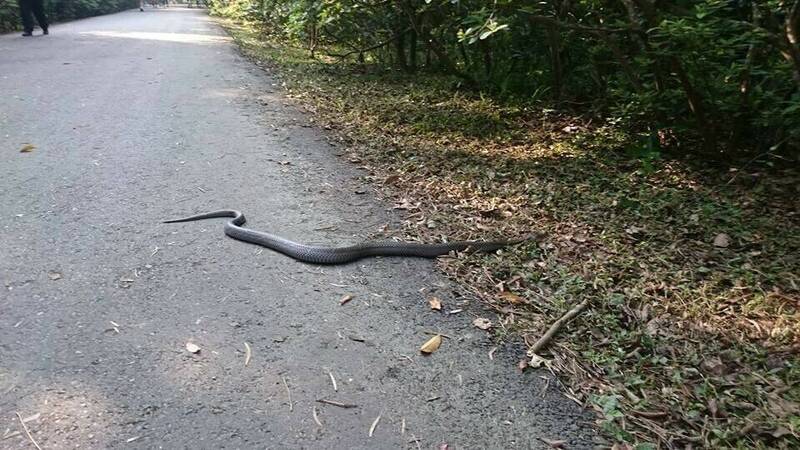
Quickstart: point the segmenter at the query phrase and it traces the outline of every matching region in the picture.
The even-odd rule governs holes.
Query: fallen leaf
[[[483,330],[487,330],[492,327],[492,323],[489,319],[483,318],[477,318],[473,320],[473,325],[478,328]]]
[[[499,295],[502,299],[511,304],[519,304],[524,303],[524,299],[520,296],[511,292],[507,291],[500,293]]]
[[[190,342],[189,341],[186,345],[186,350],[192,353],[196,354],[200,352],[201,348],[195,344]]]
[[[348,295],[350,294],[343,296],[341,300],[340,298],[339,304],[342,305],[346,304],[348,302],[353,299],[353,295]]]
[[[428,301],[430,305],[430,308],[438,311],[442,309],[442,304],[440,299],[436,297],[430,297]]]
[[[62,278],[62,274],[57,272],[49,272],[48,275],[49,278],[54,281],[58,280]]]
[[[624,231],[630,235],[636,235],[641,234],[644,230],[644,228],[633,225],[626,228]]]
[[[730,238],[727,234],[723,233],[718,233],[720,234],[717,234],[713,241],[713,245],[716,247],[725,248],[729,246],[730,244]]]
[[[774,438],[778,439],[784,436],[792,434],[792,432],[786,428],[781,426],[771,433]]]
[[[31,152],[36,148],[34,145],[30,144],[25,144],[20,150],[21,153],[27,153]]]
[[[720,358],[716,356],[712,356],[705,359],[700,363],[700,367],[702,370],[715,376],[724,376],[727,372],[727,368]]]
[[[438,350],[442,342],[442,336],[437,334],[430,339],[421,346],[420,351],[425,354],[430,354]]]
[[[527,363],[529,367],[537,368],[541,366],[542,364],[546,363],[546,360],[535,353],[530,356],[531,360]]]

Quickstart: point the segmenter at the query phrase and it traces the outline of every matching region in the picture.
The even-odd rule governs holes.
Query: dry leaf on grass
[[[21,153],[27,153],[31,152],[36,148],[34,145],[30,144],[25,144],[20,150]]]
[[[511,292],[506,291],[499,294],[499,295],[502,299],[511,304],[519,304],[524,303],[524,299],[520,296]]]
[[[483,318],[477,318],[473,321],[473,325],[478,328],[483,330],[487,330],[492,327],[492,323],[489,319]]]
[[[442,304],[441,300],[437,297],[430,297],[428,301],[432,310],[436,310],[439,311],[442,309]]]
[[[531,359],[528,363],[528,366],[531,367],[537,368],[548,361],[534,353],[535,354],[530,355]]]
[[[191,353],[196,354],[200,352],[201,348],[197,345],[193,343],[189,342],[185,344],[186,350],[190,352]]]
[[[718,233],[715,237],[713,241],[713,244],[715,247],[724,248],[728,247],[730,244],[730,238],[727,234],[723,233]]]
[[[438,350],[442,342],[442,335],[437,334],[430,339],[421,346],[420,351],[425,354],[430,354]]]

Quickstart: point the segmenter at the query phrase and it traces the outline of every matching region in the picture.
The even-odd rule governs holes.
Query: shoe
[[[46,26],[44,29],[43,27],[43,35],[49,35],[49,30]]]
[[[31,36],[33,35],[31,31],[26,31],[22,33],[22,36],[26,37]]]
[[[139,8],[140,12],[144,12],[144,9],[141,7]]]

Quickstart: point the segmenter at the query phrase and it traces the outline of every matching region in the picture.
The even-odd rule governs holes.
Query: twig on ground
[[[329,376],[333,386],[334,391],[338,393],[338,389],[336,380],[333,375],[332,372],[329,372]]]
[[[579,314],[589,303],[589,299],[587,298],[571,309],[560,318],[554,322],[543,336],[535,343],[531,347],[528,352],[528,356],[532,356],[539,352],[542,348],[546,346],[563,325]]]
[[[27,436],[31,442],[38,450],[42,450],[38,443],[36,441],[31,434],[28,428],[23,419],[19,413],[15,411],[20,423],[22,426]]]
[[[285,387],[287,393],[289,404],[289,412],[293,411],[293,405],[291,393],[287,382],[285,377],[282,377],[282,381]]]
[[[246,342],[244,342],[245,350],[245,364],[244,362],[245,367],[248,366],[251,359],[252,353],[250,345]]]
[[[316,406],[313,406],[312,409],[312,413],[314,421],[321,427],[323,426],[318,416]]]
[[[354,408],[358,406],[354,404],[349,404],[323,399],[318,399],[317,402],[343,408]]]
[[[382,414],[381,412],[374,421],[371,426],[369,430],[369,437],[372,437],[375,430],[382,416]]]

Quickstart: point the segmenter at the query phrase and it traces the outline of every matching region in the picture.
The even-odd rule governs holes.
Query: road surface
[[[335,268],[307,265],[222,235],[223,220],[161,225],[163,219],[223,208],[244,210],[250,226],[302,241],[320,243],[354,242],[399,219],[374,194],[357,165],[336,156],[341,153],[284,94],[275,78],[241,57],[227,35],[203,11],[173,8],[128,12],[52,26],[50,37],[0,36],[0,386],[0,448],[33,448],[16,412],[42,448],[418,448],[537,448],[550,448],[542,439],[566,441],[567,448],[591,448],[591,416],[565,397],[545,371],[516,371],[522,351],[517,345],[502,346],[490,360],[491,336],[471,326],[472,318],[492,315],[436,272],[430,260],[378,258]],[[450,335],[436,354],[425,358],[417,351],[432,330]],[[425,295],[438,295],[447,310],[464,309],[460,314],[446,315],[429,309]],[[322,403],[320,399],[358,406],[349,409]],[[187,352],[187,342],[199,346],[199,353]],[[348,304],[338,304],[344,295],[354,296]]]

